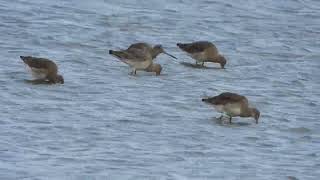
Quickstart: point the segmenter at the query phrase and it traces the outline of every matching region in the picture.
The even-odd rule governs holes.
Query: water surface
[[[122,0],[118,1],[102,0],[87,1],[83,0],[58,1],[40,0],[0,0],[0,7],[0,95],[0,179],[220,179],[275,180],[293,177],[300,179],[318,179],[320,175],[319,91],[320,85],[320,35],[320,3],[316,0],[248,0],[241,3],[230,0],[199,0],[143,1]],[[137,76],[128,76],[128,67],[107,54],[108,50],[126,48],[132,43],[143,41],[155,44],[160,43],[181,62],[194,62],[174,45],[178,42],[189,42],[198,40],[213,41],[228,60],[225,70],[213,68],[199,69],[184,66],[161,54],[156,61],[163,66],[163,75],[157,77],[149,73],[139,72]],[[209,106],[200,102],[203,96],[217,95],[225,90],[245,95],[261,112],[260,124],[256,125],[252,119],[234,119],[234,124],[221,123],[214,118],[220,115]],[[20,59],[19,55],[30,55],[54,59],[65,78],[65,85],[28,85],[23,80],[31,78]]]

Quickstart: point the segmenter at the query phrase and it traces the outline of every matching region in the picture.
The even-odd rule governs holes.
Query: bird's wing
[[[130,60],[135,61],[143,62],[142,61],[152,60],[152,57],[150,52],[146,49],[130,48],[132,49],[127,50],[128,57],[130,57]]]
[[[49,63],[51,63],[51,61],[47,59],[43,58],[39,58],[34,57],[27,59],[23,59],[24,63],[28,65],[31,68],[47,68]]]
[[[248,105],[248,101],[246,97],[233,93],[226,92],[216,96],[212,97],[207,99],[206,102],[216,105],[223,105],[230,104],[243,103],[247,105]]]
[[[246,97],[238,94],[228,92],[224,92],[226,93],[223,93],[218,96],[222,103],[244,103],[248,104],[248,101]]]
[[[30,67],[32,70],[32,68],[41,69],[46,69],[51,72],[49,73],[56,74],[58,70],[58,69],[57,65],[52,61],[48,59],[44,58],[40,58],[32,57],[33,58],[23,59],[22,59],[26,65]]]
[[[137,63],[147,61],[152,61],[152,57],[150,52],[149,52],[145,49],[129,48],[131,49],[129,49],[122,51],[112,51],[112,55],[116,57],[123,62],[127,64],[131,64],[137,62]]]
[[[126,50],[133,49],[143,49],[141,50],[146,49],[151,50],[152,48],[152,46],[146,43],[142,43],[144,42],[141,43],[137,43],[130,45],[128,49]]]
[[[188,53],[198,53],[202,52],[206,49],[213,46],[214,45],[210,42],[204,41],[200,41],[196,42],[183,44],[180,44],[180,48]]]

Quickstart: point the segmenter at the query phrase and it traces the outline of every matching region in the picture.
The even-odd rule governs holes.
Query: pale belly
[[[128,61],[128,63],[130,67],[135,69],[138,70],[144,70],[148,68],[152,63],[152,61]]]
[[[47,73],[48,73],[46,69],[35,68],[31,68],[28,66],[26,66],[27,71],[28,71],[33,75],[31,76],[35,79],[43,79],[47,77]]]
[[[213,105],[213,106],[217,112],[224,113],[228,115],[229,116],[233,116],[231,117],[238,116],[241,114],[241,107],[237,104],[227,104],[225,105]]]
[[[197,53],[189,54],[189,56],[190,56],[198,62],[201,62],[206,61],[207,57],[205,52],[200,52],[202,53]]]
[[[226,112],[228,115],[233,116],[240,116],[241,112],[241,106],[238,104],[226,104],[223,109],[225,113]]]
[[[223,105],[213,105],[213,106],[217,112],[224,113]]]

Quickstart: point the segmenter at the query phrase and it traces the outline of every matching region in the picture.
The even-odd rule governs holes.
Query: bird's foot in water
[[[223,115],[220,115],[222,116],[215,118],[221,121],[223,119]]]
[[[229,123],[232,124],[232,116],[228,116],[229,118]]]
[[[216,118],[217,120],[222,121],[229,119],[228,120],[228,121],[231,125],[232,123],[232,116],[226,115],[227,114],[222,114],[221,116]]]
[[[127,74],[134,76],[136,75],[136,70],[134,70],[130,72]]]

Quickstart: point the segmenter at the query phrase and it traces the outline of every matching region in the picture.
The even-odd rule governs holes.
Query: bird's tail
[[[188,49],[188,44],[178,43],[177,42],[177,45],[180,49],[185,50],[187,47]]]
[[[26,63],[27,61],[27,57],[25,56],[20,56],[20,59]]]
[[[127,54],[122,51],[119,51],[109,50],[109,54],[114,56],[123,62],[127,62],[126,61]]]
[[[202,98],[202,100],[203,102],[215,105],[217,105],[216,98],[214,97],[206,97]]]
[[[121,57],[123,56],[123,52],[119,51],[109,50],[109,54],[120,58]]]
[[[205,102],[210,102],[209,99],[210,98],[202,98],[202,101]]]

